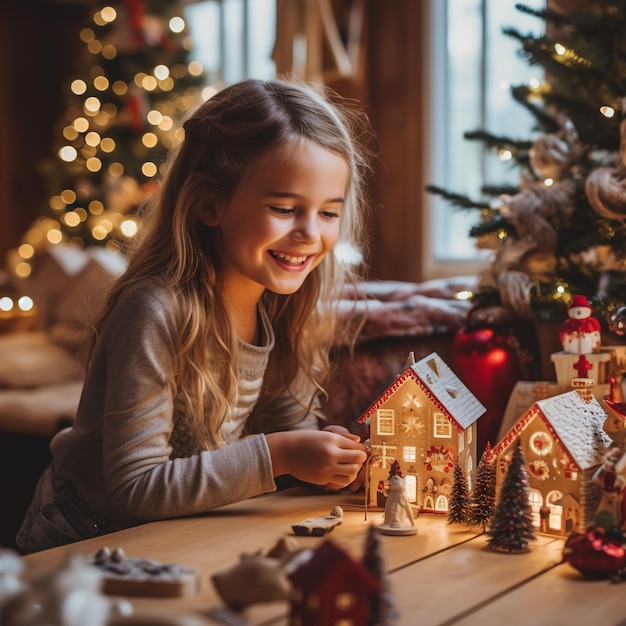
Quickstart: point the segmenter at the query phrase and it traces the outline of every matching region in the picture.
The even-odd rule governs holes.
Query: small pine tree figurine
[[[488,544],[493,549],[506,552],[522,552],[528,550],[528,542],[535,539],[529,496],[528,479],[525,467],[525,456],[519,441],[513,452],[512,459],[503,482],[490,526],[489,533],[491,538]]]
[[[450,500],[450,506],[448,516],[448,523],[467,523],[469,512],[469,496],[467,482],[465,474],[460,463],[457,462],[454,468],[453,475],[453,482]]]
[[[493,460],[493,455],[488,441],[475,473],[474,487],[471,494],[470,500],[468,522],[471,524],[481,525],[484,529],[487,525],[493,513],[495,504],[496,484],[496,470]]]
[[[391,592],[382,550],[380,543],[380,536],[375,526],[370,525],[366,536],[364,552],[362,560],[364,567],[379,581],[380,587],[379,591],[370,597],[370,607],[369,626],[390,626],[398,622],[399,614],[395,600]]]

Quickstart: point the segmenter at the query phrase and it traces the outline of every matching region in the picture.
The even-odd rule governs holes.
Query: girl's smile
[[[306,256],[301,256],[293,255],[288,253],[273,251],[269,252],[280,262],[292,267],[299,267],[303,266],[310,257]]]

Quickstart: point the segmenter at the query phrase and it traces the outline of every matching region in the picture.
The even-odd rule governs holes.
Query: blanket
[[[464,325],[470,308],[469,298],[465,297],[476,289],[476,277],[467,276],[448,279],[435,279],[419,283],[395,281],[364,281],[359,287],[359,291],[347,290],[340,307],[348,322],[345,333],[339,340],[340,344],[350,344],[352,339],[351,333],[358,332],[358,342],[373,340],[385,337],[427,336],[456,332]]]

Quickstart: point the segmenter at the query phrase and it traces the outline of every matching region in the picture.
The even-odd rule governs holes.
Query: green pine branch
[[[514,6],[519,12],[534,16],[546,22],[556,26],[562,26],[571,23],[571,19],[567,15],[559,13],[549,9],[536,9],[522,3],[518,3]]]
[[[497,213],[494,217],[486,219],[480,223],[470,228],[470,236],[474,238],[479,238],[487,235],[504,231],[507,236],[515,237],[518,233],[515,229],[505,218],[498,214]]]
[[[517,86],[513,86],[510,90],[511,97],[522,106],[534,117],[537,122],[537,126],[536,130],[540,130],[546,133],[556,133],[560,128],[559,123],[553,114],[545,110],[545,108],[534,103],[532,100],[533,95],[530,88],[526,85],[521,85]]]
[[[488,203],[475,201],[465,195],[450,192],[438,186],[430,184],[426,186],[426,191],[435,195],[441,196],[455,207],[465,209],[477,209],[481,210],[490,208]]]
[[[515,139],[505,136],[499,136],[480,129],[472,131],[468,131],[464,133],[464,137],[469,140],[478,140],[483,142],[487,147],[500,149],[505,148],[509,149],[513,152],[521,149],[526,151],[532,147],[532,142],[527,140],[521,140]]]
[[[489,184],[481,186],[482,193],[491,197],[496,197],[506,195],[511,196],[517,194],[519,191],[519,186],[508,185],[504,184]]]
[[[517,165],[521,170],[520,185],[484,184],[481,189],[481,202],[431,185],[427,190],[440,196],[457,208],[481,210],[469,234],[476,239],[498,236],[497,253],[515,242],[528,229],[517,230],[509,221],[519,223],[520,217],[537,226],[545,218],[556,234],[556,244],[545,262],[531,251],[514,269],[528,272],[531,284],[530,301],[536,319],[554,321],[566,316],[564,299],[555,296],[557,290],[565,286],[569,294],[581,293],[588,297],[603,325],[610,317],[610,312],[626,304],[626,273],[612,269],[626,265],[626,226],[623,220],[609,220],[599,215],[587,198],[586,185],[589,175],[599,167],[618,168],[622,160],[622,134],[619,128],[626,118],[622,103],[626,97],[626,0],[603,0],[592,3],[582,3],[564,15],[548,9],[537,10],[518,3],[516,9],[544,21],[544,31],[536,36],[513,27],[503,28],[502,33],[519,43],[518,55],[531,66],[539,67],[546,76],[545,85],[538,91],[524,84],[511,87],[513,100],[529,112],[534,122],[527,139],[501,136],[482,129],[465,132],[464,139],[481,142],[486,150],[509,150],[513,158],[505,166]],[[546,203],[534,204],[532,193],[527,200],[518,194],[545,172],[554,172],[562,193],[546,194]],[[505,195],[518,196],[515,216],[498,209],[492,200]],[[573,124],[575,134],[564,136],[565,122]],[[496,299],[497,293],[478,293],[474,298]]]

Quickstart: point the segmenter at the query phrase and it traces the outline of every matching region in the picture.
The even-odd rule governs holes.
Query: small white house
[[[476,421],[486,410],[437,353],[432,353],[417,362],[408,361],[406,368],[374,403],[359,417],[359,422],[368,423],[372,453],[368,478],[368,507],[384,508],[390,467],[395,459],[399,462],[405,482],[406,498],[418,509],[425,512],[447,513],[449,496],[451,492],[454,466],[460,461],[468,479],[476,464]]]

